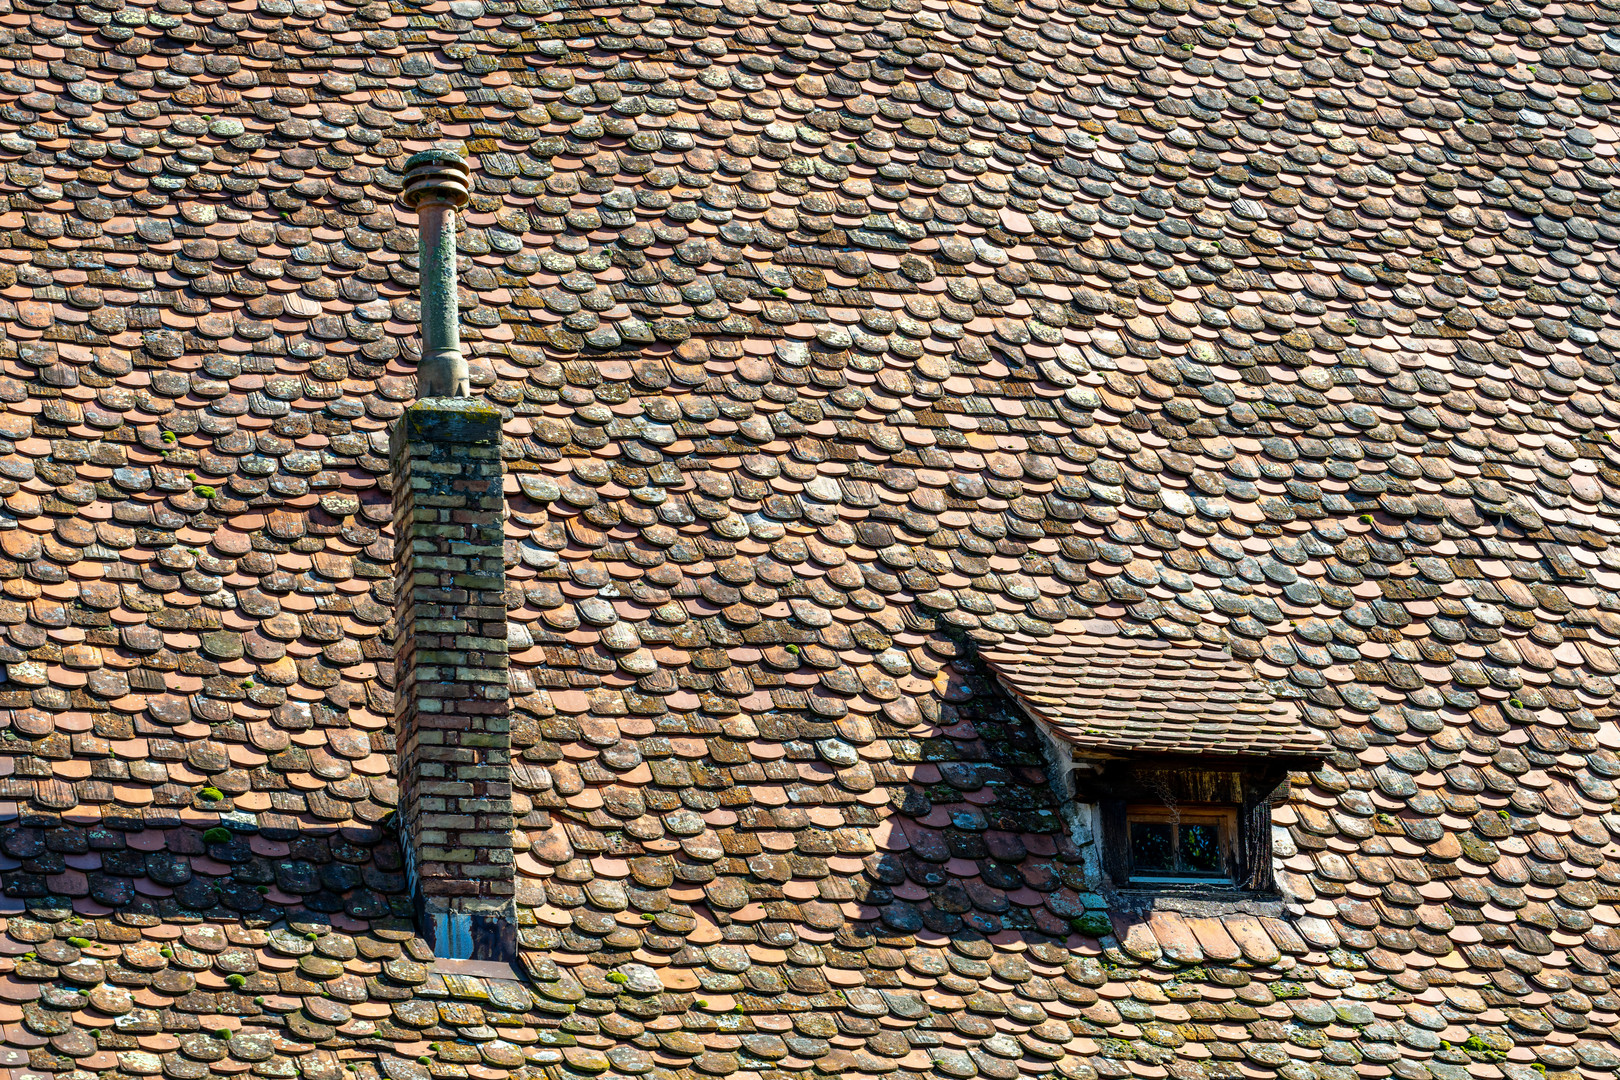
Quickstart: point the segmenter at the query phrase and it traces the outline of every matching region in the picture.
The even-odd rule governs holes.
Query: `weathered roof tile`
[[[0,602],[2,1066],[42,1073],[441,1076],[898,1074],[1230,1077],[1244,1071],[1452,1077],[1610,1072],[1612,686],[1614,227],[1608,7],[1406,5],[945,3],[603,5],[466,0],[420,6],[304,0],[12,3],[0,17],[0,362]],[[519,888],[527,987],[424,967],[393,836],[391,573],[385,430],[414,393],[415,239],[393,205],[408,152],[444,139],[469,151],[477,189],[461,234],[464,333],[478,391],[507,416]],[[1030,717],[1091,753],[1326,753],[1275,812],[1285,902],[1251,914],[1108,913],[1051,792]]]

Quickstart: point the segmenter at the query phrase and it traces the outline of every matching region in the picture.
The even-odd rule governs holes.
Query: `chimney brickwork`
[[[391,449],[396,547],[396,738],[401,785],[400,824],[417,901],[420,930],[441,958],[510,960],[515,948],[508,668],[504,592],[502,467],[499,412],[464,397],[418,400],[395,424]]]
[[[396,423],[391,436],[396,572],[396,741],[400,788],[400,825],[420,931],[441,959],[509,961],[515,957],[514,863],[504,560],[504,504],[500,414],[471,398],[467,366],[459,341],[456,260],[456,210],[469,200],[470,173],[458,150],[436,147],[409,158],[400,202],[418,214],[422,323],[417,400]]]

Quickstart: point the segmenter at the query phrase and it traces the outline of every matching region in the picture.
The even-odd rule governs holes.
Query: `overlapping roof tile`
[[[0,1065],[15,1076],[451,1080],[813,1076],[1576,1080],[1618,1065],[1615,684],[1620,665],[1615,153],[1620,6],[1443,0],[888,0],[597,5],[579,0],[0,0],[0,892]],[[413,396],[417,286],[414,223],[394,205],[407,155],[441,141],[468,151],[477,187],[461,230],[463,324],[477,391],[505,417],[523,984],[433,969],[410,924],[393,813],[391,581],[386,429]],[[1333,750],[1275,809],[1281,898],[1240,912],[1108,910],[1012,690],[1063,721],[1066,693],[997,654],[1064,668],[1068,625],[1101,640],[1208,656],[1269,718],[1284,705]]]
[[[1251,669],[1219,648],[1121,637],[1112,622],[1098,620],[1095,627],[1079,622],[1058,623],[1050,636],[1036,639],[1013,636],[980,655],[1019,704],[1051,734],[1081,751],[1133,755],[1147,754],[1253,756],[1282,759],[1323,758],[1331,748],[1326,736],[1303,723],[1296,708],[1274,696],[1254,675]]]

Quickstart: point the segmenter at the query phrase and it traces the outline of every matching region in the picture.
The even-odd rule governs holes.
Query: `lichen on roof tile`
[[[570,0],[0,0],[0,1069],[81,1080],[224,1075],[411,1080],[822,1076],[1576,1080],[1620,1068],[1616,832],[1617,519],[1615,81],[1620,7],[1592,2],[1072,0],[690,0],[650,6]],[[521,983],[439,972],[416,934],[396,836],[389,426],[414,396],[419,281],[413,218],[396,205],[408,154],[444,142],[467,151],[475,185],[460,234],[462,324],[476,393],[503,416]],[[1279,899],[1246,911],[1107,910],[1083,831],[1072,833],[1027,714],[1112,750],[1327,747],[1274,810]]]

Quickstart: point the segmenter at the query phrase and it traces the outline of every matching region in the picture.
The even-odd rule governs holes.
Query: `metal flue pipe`
[[[456,210],[468,203],[471,173],[461,155],[453,149],[430,149],[408,158],[401,202],[418,213],[420,298],[422,346],[418,366],[418,398],[470,397],[469,371],[460,345],[456,253]]]

